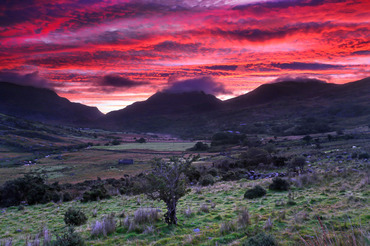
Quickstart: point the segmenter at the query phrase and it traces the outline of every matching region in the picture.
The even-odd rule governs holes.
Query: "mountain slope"
[[[309,80],[301,82],[289,81],[267,84],[262,85],[252,91],[248,93],[228,100],[223,103],[230,108],[241,108],[255,105],[260,104],[268,103],[273,101],[282,100],[292,100],[302,98],[308,99],[306,98],[318,97],[324,93],[334,89],[340,85],[323,83],[316,80]]]
[[[137,102],[121,110],[110,112],[100,119],[98,125],[102,127],[109,128],[132,130],[149,131],[165,131],[171,128],[185,127],[193,115],[202,115],[212,111],[219,110],[223,102],[212,95],[193,91],[195,92],[174,93],[164,92],[158,92],[143,102]],[[199,118],[200,122],[202,117]],[[186,120],[182,120],[184,117]]]
[[[320,127],[330,121],[331,126],[343,124],[356,124],[360,122],[366,122],[370,115],[370,78],[342,85],[325,83],[314,80],[299,82],[289,81],[262,85],[256,89],[244,95],[225,101],[221,101],[211,95],[207,95],[201,92],[172,93],[158,92],[144,102],[137,102],[123,109],[109,113],[99,120],[99,126],[109,128],[155,132],[171,133],[179,135],[204,134],[224,129],[230,129],[241,124],[249,126],[257,122],[266,122],[272,127],[273,123],[291,125],[300,124],[304,118],[314,118],[321,131],[330,127]]]
[[[82,124],[95,120],[103,115],[97,108],[88,106],[78,103],[71,103],[68,99],[60,97],[52,90],[32,87],[28,86],[23,86],[5,82],[0,82],[0,113],[37,121],[53,123]]]

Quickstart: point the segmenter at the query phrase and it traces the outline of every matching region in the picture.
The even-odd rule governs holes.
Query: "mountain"
[[[339,85],[335,84],[324,83],[320,81],[316,80],[312,80],[308,80],[299,82],[295,81],[287,81],[275,83],[268,84],[264,84],[260,86],[254,90],[248,93],[228,100],[223,103],[230,108],[240,108],[247,107],[260,104],[268,103],[273,101],[284,100],[292,100],[302,98],[308,99],[306,98],[318,97],[324,93],[339,87]]]
[[[53,91],[49,89],[18,85],[5,82],[0,82],[0,113],[23,118],[30,120],[52,123],[73,124],[85,124],[97,119],[103,115],[97,108],[88,106],[78,103],[71,103],[68,99],[60,97]]]
[[[318,99],[322,98],[331,99],[355,98],[364,96],[367,97],[370,89],[370,77],[362,80],[341,85],[337,84],[326,83],[316,80],[309,79],[305,81],[287,81],[262,85],[248,93],[225,101],[224,104],[229,108],[241,108],[283,100],[286,101],[294,101],[307,100],[315,98]]]
[[[202,92],[171,93],[165,92],[159,92],[142,102],[137,102],[123,109],[109,113],[98,121],[99,127],[118,129],[168,133],[184,136],[190,136],[206,134],[222,130],[232,129],[248,133],[293,134],[304,134],[308,131],[321,132],[337,128],[359,124],[366,124],[370,119],[370,77],[362,80],[341,85],[337,84],[325,83],[315,80],[299,81],[288,81],[262,85],[248,93],[223,102],[212,95],[208,95]],[[255,125],[261,125],[261,129],[257,129]]]
[[[212,95],[206,94],[203,92],[194,91],[192,92],[175,93],[165,92],[158,92],[143,102],[137,102],[121,110],[110,112],[99,120],[99,125],[103,127],[108,127],[118,129],[124,129],[146,131],[160,131],[181,125],[180,119],[195,115],[202,115],[208,112],[219,110],[223,102]]]

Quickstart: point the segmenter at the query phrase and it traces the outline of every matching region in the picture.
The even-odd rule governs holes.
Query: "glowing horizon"
[[[104,112],[120,109],[137,101],[144,100],[156,92],[167,88],[202,88],[222,99],[233,97],[254,89],[260,85],[284,77],[296,78],[305,77],[336,83],[350,82],[370,76],[370,14],[370,2],[366,0],[311,0],[289,1],[249,1],[223,0],[214,4],[204,0],[169,1],[151,0],[132,1],[128,0],[86,1],[58,0],[51,2],[41,0],[28,3],[12,0],[0,5],[0,80],[43,87],[53,88],[59,95],[74,101],[97,107]]]

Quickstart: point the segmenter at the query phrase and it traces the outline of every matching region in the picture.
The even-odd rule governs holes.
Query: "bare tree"
[[[156,158],[152,162],[152,169],[151,173],[147,177],[147,182],[146,193],[148,197],[154,200],[161,200],[166,203],[167,211],[164,215],[166,224],[177,224],[176,209],[177,204],[180,198],[185,195],[187,191],[185,174],[191,165],[199,156],[191,156],[186,158],[182,157],[173,157],[168,161],[161,159]]]

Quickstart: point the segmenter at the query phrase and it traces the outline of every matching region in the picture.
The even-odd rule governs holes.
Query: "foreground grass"
[[[297,177],[291,180],[293,184],[291,192],[276,192],[268,190],[267,195],[261,198],[250,200],[243,199],[244,192],[249,188],[258,184],[267,189],[270,180],[249,181],[243,180],[232,182],[218,182],[214,186],[204,187],[193,187],[191,192],[181,199],[178,208],[179,226],[168,227],[163,221],[155,222],[150,232],[128,231],[120,225],[123,221],[118,217],[124,210],[125,216],[130,216],[138,209],[144,207],[155,207],[162,210],[161,215],[165,210],[164,204],[146,199],[144,195],[136,196],[118,196],[111,199],[88,203],[84,204],[76,201],[58,204],[51,203],[44,205],[26,206],[24,210],[19,210],[17,206],[4,209],[0,212],[0,239],[13,238],[13,245],[24,245],[26,240],[40,232],[46,227],[55,235],[62,232],[65,226],[63,216],[68,207],[79,207],[83,209],[89,218],[87,224],[75,228],[86,240],[88,245],[213,245],[238,244],[260,231],[265,231],[273,235],[281,245],[292,245],[303,244],[302,238],[309,240],[315,237],[320,232],[321,228],[317,218],[319,218],[325,227],[339,235],[359,230],[368,235],[370,227],[369,190],[369,181],[366,173],[350,170],[342,172],[332,171],[300,178]],[[94,238],[90,236],[91,224],[96,220],[114,212],[117,216],[118,226],[115,232],[107,237]],[[222,223],[238,220],[239,210],[244,207],[249,211],[250,219],[250,225],[233,229],[221,235],[220,228]],[[206,205],[210,212],[200,212],[200,207]],[[269,218],[273,225],[265,226]],[[97,216],[93,217],[94,210],[98,211]]]

